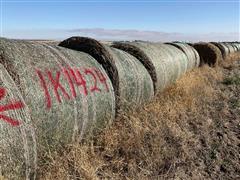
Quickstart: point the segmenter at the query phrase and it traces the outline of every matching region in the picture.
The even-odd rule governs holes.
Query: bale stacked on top
[[[222,55],[220,50],[214,45],[210,43],[197,43],[192,46],[197,50],[197,51],[200,56],[200,65],[207,64],[210,66],[214,66],[218,65],[218,63],[222,61]]]
[[[0,110],[1,108],[0,118],[0,177],[4,177],[6,179],[18,179],[22,178],[27,179],[35,179],[36,163],[37,154],[36,149],[36,143],[34,129],[31,124],[31,120],[28,107],[25,103],[17,87],[12,79],[4,67],[0,64]]]
[[[44,45],[37,43],[31,43],[23,41],[16,41],[4,39],[0,39],[0,52],[1,62],[9,72],[21,90],[24,99],[31,112],[31,118],[36,129],[38,140],[38,151],[42,148],[49,148],[55,150],[61,146],[89,135],[102,128],[115,117],[115,98],[113,88],[110,80],[101,66],[92,57],[85,53],[74,51],[67,49],[48,45]]]
[[[178,48],[183,51],[186,55],[188,59],[189,63],[188,61],[188,69],[191,69],[195,67],[198,67],[200,63],[200,57],[197,51],[191,46],[185,43],[174,42],[172,43],[165,43],[168,44],[172,45]]]
[[[140,105],[144,103],[149,101],[154,95],[153,84],[152,80],[150,76],[144,66],[133,56],[123,51],[110,47],[95,40],[90,38],[82,37],[73,37],[63,41],[58,45],[68,48],[88,53],[94,57],[105,69],[108,73],[114,85],[114,88],[116,92],[118,98],[117,108],[123,109],[128,106],[133,106]],[[116,73],[111,73],[114,71]]]
[[[188,61],[186,55],[182,51],[177,48],[170,45],[144,42],[115,42],[113,46],[114,47],[125,51],[136,57],[146,68],[149,72],[152,78],[154,83],[155,91],[162,91],[166,87],[172,83],[184,73],[186,72],[188,65]]]

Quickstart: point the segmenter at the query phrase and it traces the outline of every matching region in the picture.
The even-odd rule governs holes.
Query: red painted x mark
[[[24,107],[24,105],[21,101],[17,101],[15,102],[11,102],[5,105],[0,105],[0,119],[1,119],[6,122],[12,125],[13,126],[19,126],[21,123],[19,121],[5,115],[1,114],[2,112],[10,110],[20,109]],[[4,98],[6,95],[6,90],[4,88],[0,87],[0,100]]]

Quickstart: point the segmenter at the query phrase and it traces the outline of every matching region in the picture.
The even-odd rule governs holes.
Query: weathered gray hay
[[[232,44],[228,43],[224,43],[226,47],[227,46],[229,50],[230,55],[231,54],[235,52],[234,46],[233,48]]]
[[[38,151],[42,148],[49,148],[54,150],[60,146],[64,145],[73,141],[77,141],[88,135],[90,135],[101,129],[115,117],[115,98],[113,88],[110,80],[101,65],[96,62],[91,56],[85,53],[74,51],[64,48],[36,43],[32,43],[23,41],[16,41],[4,39],[0,39],[0,52],[1,62],[9,72],[21,90],[24,99],[31,112],[31,118],[36,129],[38,140]]]
[[[4,67],[0,64],[0,100],[0,106],[1,111],[0,116],[0,177],[4,177],[4,179],[34,179],[35,177],[37,152],[36,151],[36,143],[34,129],[31,123],[31,120],[29,110],[22,97],[17,87],[12,79]]]
[[[218,47],[221,52],[223,60],[224,59],[225,59],[229,53],[229,50],[227,46],[222,43],[218,42],[211,42],[211,44],[216,45],[214,46]]]
[[[185,43],[174,42],[172,43],[165,43],[168,44],[172,45],[181,50],[185,53],[189,62],[188,63],[188,69],[193,69],[194,67],[198,67],[200,63],[200,57],[197,51],[191,46]]]
[[[82,38],[76,37],[72,37],[70,38],[65,40],[59,43],[59,46],[65,47],[70,49],[77,50],[84,52],[91,55],[93,57],[101,64],[107,73],[112,83],[116,97],[119,97],[119,80],[117,68],[112,57],[108,51],[104,48],[103,47],[101,43],[90,38]]]
[[[111,74],[112,81],[115,85],[115,89],[118,93],[118,100],[117,107],[121,109],[127,106],[133,106],[140,105],[144,103],[149,101],[153,97],[154,93],[153,87],[153,83],[151,78],[144,66],[133,56],[121,50],[116,49],[108,46],[97,41],[93,39],[84,37],[72,37],[60,43],[59,45],[68,48],[88,53],[94,57],[104,67],[107,72],[110,70],[109,74]],[[116,70],[115,75],[119,75],[115,77],[113,72],[112,74],[112,70]]]
[[[157,43],[139,42],[115,42],[113,47],[123,50],[131,54],[141,61],[146,68],[149,72],[155,84],[155,91],[162,91],[166,87],[171,84],[175,82],[177,78],[179,78],[182,74],[186,72],[188,64],[187,65],[188,61],[186,55],[180,50],[170,45]]]
[[[232,44],[233,48],[234,48],[234,52],[237,52],[238,50],[237,46],[234,44]]]
[[[237,47],[237,51],[240,51],[240,43],[238,42],[234,42],[233,44]]]
[[[237,52],[239,50],[237,44],[233,43],[230,44],[233,46],[235,52]]]
[[[148,71],[152,79],[154,86],[154,90],[156,91],[157,76],[156,69],[155,69],[153,64],[149,58],[141,49],[136,46],[133,45],[128,42],[114,42],[112,45],[112,47],[122,50],[127,52],[138,59],[145,67]]]
[[[214,66],[218,65],[219,62],[222,61],[222,55],[220,50],[214,45],[210,43],[197,43],[193,45],[193,46],[197,51],[200,56],[200,65],[207,64],[210,66]]]
[[[59,41],[43,40],[42,41],[40,40],[29,40],[29,42],[38,43],[44,44],[42,43],[46,44],[51,45],[53,45],[57,46],[59,43]]]

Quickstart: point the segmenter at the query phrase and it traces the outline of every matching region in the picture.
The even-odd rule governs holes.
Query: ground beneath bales
[[[193,70],[182,77],[176,84],[169,88],[164,92],[158,94],[154,101],[136,110],[130,110],[126,113],[121,113],[121,115],[112,125],[105,130],[96,138],[87,143],[77,144],[71,145],[60,152],[50,153],[43,153],[41,164],[39,168],[40,175],[39,179],[133,179],[240,179],[240,54],[234,54],[223,64],[219,67],[213,68],[206,66]]]

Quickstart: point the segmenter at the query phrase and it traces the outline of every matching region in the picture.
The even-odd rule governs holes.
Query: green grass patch
[[[235,76],[233,77],[229,77],[224,79],[222,83],[226,85],[240,85],[240,76]]]

